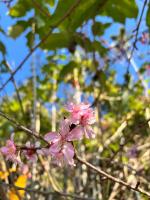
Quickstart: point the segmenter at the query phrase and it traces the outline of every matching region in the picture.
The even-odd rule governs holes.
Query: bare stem
[[[84,160],[80,157],[76,155],[76,160],[85,165],[89,168],[93,170],[99,174],[99,175],[103,176],[112,181],[116,183],[118,183],[123,186],[124,186],[130,190],[133,190],[140,193],[145,195],[149,197],[150,197],[150,193],[146,191],[141,188],[140,188],[135,185],[135,186],[136,187],[132,186],[126,182],[124,182],[124,181],[113,176],[94,166],[88,162]]]
[[[128,59],[130,65],[130,63],[131,59],[135,48],[136,49],[137,49],[136,44],[138,40],[138,35],[140,26],[144,12],[145,8],[147,4],[148,1],[149,3],[149,0],[145,0],[143,6],[139,20],[139,21],[135,30],[134,29],[135,33],[136,31],[135,38],[131,52],[130,57]],[[127,66],[129,67],[129,65]]]
[[[33,131],[22,125],[21,125],[13,119],[8,116],[1,111],[0,110],[0,115],[4,118],[11,122],[14,126],[25,132],[31,136],[35,136],[34,137],[47,143],[48,145],[49,143],[45,140],[44,139],[44,138],[34,131]]]

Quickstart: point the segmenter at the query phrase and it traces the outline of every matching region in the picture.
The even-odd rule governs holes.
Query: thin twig
[[[37,193],[45,196],[50,195],[60,195],[65,197],[76,198],[74,199],[89,200],[94,200],[96,199],[85,197],[84,197],[74,194],[70,194],[62,192],[55,191],[55,192],[42,191],[38,189],[25,188],[16,186],[13,184],[8,184],[4,182],[0,181],[0,185],[2,185],[6,187],[13,188],[19,190],[23,190],[29,193]]]
[[[132,186],[126,182],[109,174],[98,168],[94,166],[88,162],[82,159],[81,157],[77,156],[76,155],[76,160],[85,165],[89,168],[95,171],[100,175],[103,176],[112,181],[118,183],[123,186],[124,186],[129,189],[140,193],[145,195],[149,197],[150,197],[150,193],[146,191],[141,188]]]
[[[126,167],[131,171],[134,172],[135,175],[141,177],[146,181],[148,182],[150,180],[147,180],[147,177],[143,175],[140,174],[142,173],[139,173],[138,169],[133,168],[131,165],[124,163],[114,160],[113,160],[109,158],[103,157],[99,157],[101,158],[97,158],[102,162],[102,161],[107,162],[110,164],[114,164],[113,165],[121,167],[121,168]],[[38,150],[40,150],[44,148],[49,148],[49,145],[48,145],[44,147],[32,147],[22,146],[16,145],[17,149],[22,151],[23,150],[32,150],[36,152]],[[141,150],[141,148],[146,147],[150,147],[150,145],[148,142],[145,147],[144,145],[143,145],[139,147],[136,148],[139,150]],[[94,156],[97,156],[94,154],[91,156],[86,157],[88,158],[88,159]]]
[[[0,185],[0,199],[4,200],[8,200],[6,193],[6,191],[4,189],[3,185]]]
[[[49,143],[45,140],[44,139],[44,138],[34,131],[33,131],[22,125],[21,125],[13,119],[8,116],[1,111],[0,110],[0,115],[4,118],[11,122],[13,125],[14,123],[14,126],[25,132],[31,136],[35,136],[34,137],[47,143],[48,145]]]
[[[21,97],[18,89],[17,84],[15,80],[13,75],[11,74],[13,73],[9,63],[6,61],[5,63],[8,70],[12,76],[12,82],[16,91],[16,93],[20,107],[23,117],[25,114],[22,103]]]
[[[11,81],[13,77],[22,67],[29,58],[37,48],[41,46],[41,44],[43,44],[49,37],[52,33],[54,29],[60,25],[73,11],[79,4],[81,0],[77,0],[75,3],[75,4],[72,5],[64,15],[54,26],[51,26],[49,31],[41,40],[36,46],[35,44],[35,47],[30,50],[30,51],[21,62],[18,66],[12,73],[12,74],[5,82],[1,87],[0,90],[0,92],[4,89],[7,84]]]
[[[0,0],[0,2],[5,3],[9,3],[13,1],[14,0]]]
[[[129,53],[127,51],[127,58],[129,58],[130,60],[130,64],[131,63],[133,68],[137,74],[138,77],[141,82],[144,89],[145,96],[148,97],[149,95],[148,91],[149,89],[147,82],[145,81],[143,76],[141,75],[143,74],[140,74],[138,67],[135,62],[133,58],[130,57],[130,58],[129,57]]]
[[[37,2],[39,1],[33,0],[32,1],[32,2],[38,9],[41,13],[48,17],[52,17],[51,16],[48,12],[45,12],[47,11],[42,8],[40,3]]]
[[[138,40],[138,35],[140,26],[144,12],[146,6],[149,0],[145,0],[143,6],[139,20],[139,21],[135,30],[134,29],[135,33],[136,31],[135,38],[131,52],[130,57],[128,59],[128,64],[129,62],[128,67],[129,69],[130,61],[131,59],[135,48],[136,49],[137,49],[136,44]]]
[[[37,106],[37,76],[36,71],[37,67],[36,66],[35,51],[32,55],[31,69],[32,71],[32,88],[33,86],[32,90],[33,90],[32,92],[33,96],[32,94],[33,102],[33,113],[31,117],[32,119],[31,118],[32,124],[32,130],[33,130],[38,132],[36,128],[36,124],[37,112],[37,108],[36,110]],[[34,15],[34,20],[32,24],[32,29],[33,41],[32,46],[36,45],[35,44],[35,34],[36,26],[35,17],[35,13]]]

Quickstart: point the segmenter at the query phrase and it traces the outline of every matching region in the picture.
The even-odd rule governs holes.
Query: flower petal
[[[93,130],[90,126],[86,126],[85,128],[84,126],[84,131],[85,137],[89,139],[90,138],[95,138],[95,134]]]
[[[61,128],[60,133],[63,137],[64,136],[68,134],[70,130],[70,124],[71,126],[70,121],[71,120],[65,119],[62,121],[61,120],[60,126],[60,130]]]
[[[60,152],[56,154],[54,155],[56,156],[52,157],[52,163],[58,165],[60,167],[62,167],[64,164],[64,156],[62,152]]]
[[[74,160],[73,159],[75,152],[74,153],[74,148],[71,143],[67,143],[69,142],[65,143],[65,144],[62,151],[64,155],[64,158],[67,164],[68,163],[70,165],[74,165]]]
[[[8,151],[8,148],[6,147],[1,147],[0,150],[3,155],[7,155]]]
[[[44,137],[45,140],[49,142],[55,142],[59,140],[60,139],[60,135],[56,132],[51,132],[47,133]]]
[[[49,151],[52,155],[54,155],[59,152],[60,152],[61,148],[61,142],[59,141],[54,143],[50,146]]]
[[[75,128],[67,135],[67,139],[66,137],[67,141],[81,140],[83,137],[84,131],[82,127],[80,126]]]

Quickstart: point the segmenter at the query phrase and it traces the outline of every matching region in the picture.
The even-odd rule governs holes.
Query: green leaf
[[[36,17],[36,23],[38,27],[39,28],[44,27],[45,28],[46,23],[45,25],[46,20],[44,20],[41,16],[37,14]]]
[[[89,41],[91,40],[83,35],[78,34],[78,36],[76,33],[75,39],[78,45],[79,45],[83,48],[84,48],[86,52],[93,52],[93,51],[97,52],[101,55],[105,55],[103,54],[106,53],[106,49],[102,46],[100,42],[96,41]]]
[[[94,51],[99,53],[100,56],[104,56],[105,55],[107,51],[105,47],[102,46],[100,42],[96,41],[95,40],[92,44]]]
[[[101,9],[101,6],[103,3],[104,5],[107,0],[106,1],[104,0],[101,1],[97,0],[89,0],[85,1],[81,1],[81,3],[79,5],[74,11],[70,17],[71,18],[65,21],[66,25],[65,26],[71,30],[75,30],[85,22],[89,19],[92,18],[98,14],[99,9]]]
[[[112,17],[116,22],[119,22],[124,23],[126,18],[134,18],[136,17],[138,13],[138,9],[136,4],[134,0],[130,1],[131,0],[124,0],[120,1],[116,0],[100,0],[102,1],[96,0],[88,0],[86,1],[82,1],[76,6],[74,10],[69,17],[65,19],[65,21],[59,26],[64,30],[74,31],[75,30],[88,20],[93,18],[98,15],[103,15]],[[55,25],[61,18],[66,12],[75,2],[75,1],[66,0],[65,5],[63,1],[59,1],[56,9],[49,22],[50,25]]]
[[[2,60],[2,62],[0,64],[0,72],[3,73],[8,73],[9,71],[7,66],[6,65],[6,60]]]
[[[46,0],[44,1],[50,5],[50,6],[54,6],[55,4],[55,0]]]
[[[0,32],[5,35],[5,31],[0,27]]]
[[[4,44],[0,41],[0,50],[4,56],[6,53],[6,49]]]
[[[30,48],[32,48],[34,43],[34,36],[32,32],[30,32],[26,35],[27,41],[27,46]]]
[[[110,23],[103,24],[99,22],[95,22],[92,27],[92,31],[94,35],[99,35],[100,36],[104,34],[105,29],[106,29],[112,24]]]
[[[113,18],[116,22],[125,23],[126,18],[136,18],[138,14],[138,8],[135,2],[135,0],[124,0],[120,1],[116,0],[111,0],[107,1],[107,2],[105,6],[105,9],[103,10],[102,15],[109,16]]]
[[[9,26],[8,32],[9,36],[15,39],[21,35],[29,26],[30,28],[30,26],[32,23],[33,18],[32,20],[32,18],[27,21],[22,21],[24,20],[16,21],[18,22],[14,25],[10,27]]]
[[[8,31],[9,36],[15,39],[16,38],[23,32],[24,32],[24,27],[22,25],[16,24],[15,25],[10,27]]]
[[[105,4],[105,0],[100,1],[98,0],[88,0],[86,1],[82,1],[77,5],[74,8],[73,12],[63,21],[59,27],[63,30],[65,30],[74,31],[86,21],[91,18],[97,15],[98,12],[100,7],[101,7],[101,4]],[[71,1],[70,0],[66,0],[64,4],[64,1],[58,1],[58,4],[52,16],[49,21],[49,25],[53,26],[54,25],[64,16],[67,11],[74,6],[76,2],[75,0]]]
[[[150,4],[149,2],[148,9],[146,17],[146,23],[149,28],[149,32],[150,30]]]
[[[70,61],[68,64],[64,65],[61,71],[60,70],[60,75],[59,80],[64,81],[64,78],[70,74],[74,73],[73,72],[73,69],[76,67],[78,67],[78,64],[74,61]]]
[[[56,50],[58,48],[67,48],[69,45],[71,41],[71,35],[69,35],[65,32],[61,32],[63,33],[54,33],[49,36],[45,43],[41,45],[42,47],[42,48],[50,50]]]
[[[63,17],[68,10],[76,1],[75,0],[69,1],[71,0],[65,0],[65,4],[64,1],[60,0],[59,2],[58,0],[58,4],[55,10],[53,15],[52,16],[49,21],[49,24],[53,26],[54,25]]]
[[[31,8],[31,4],[32,5],[30,0],[24,0],[26,1],[22,0],[21,0],[17,1],[17,2],[14,6],[10,8],[9,13],[10,16],[13,17],[21,17],[25,15]]]

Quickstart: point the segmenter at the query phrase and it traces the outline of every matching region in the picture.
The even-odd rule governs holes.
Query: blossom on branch
[[[68,103],[66,107],[67,111],[71,114],[71,122],[75,124],[79,123],[79,121],[81,117],[88,108],[89,110],[90,104],[86,103],[74,104],[76,103],[71,102],[69,103]]]
[[[71,103],[67,105],[67,109],[71,114],[71,122],[77,125],[71,132],[72,136],[71,138],[74,139],[73,136],[78,135],[78,139],[82,139],[82,138],[84,134],[86,138],[94,138],[95,136],[95,135],[91,127],[91,125],[95,123],[95,119],[94,112],[92,108],[90,108],[90,104],[86,103],[75,104],[71,102]]]
[[[17,149],[15,144],[13,140],[11,139],[10,139],[6,141],[6,145],[0,149],[1,153],[6,157],[6,160],[8,160],[12,161],[16,163],[20,162],[19,161],[17,157],[17,153],[16,155],[17,151]]]
[[[73,161],[74,153],[74,148],[70,141],[70,122],[68,119],[64,119],[61,123],[60,127],[60,131],[58,133],[56,132],[51,132],[46,134],[44,138],[46,141],[50,142],[51,145],[50,145],[49,149],[45,150],[46,155],[47,154],[50,154],[55,161],[59,166],[61,166],[66,163],[66,164],[73,165],[74,165],[74,159]]]
[[[87,138],[93,138],[95,135],[91,127],[91,126],[95,121],[94,111],[93,110],[88,103],[82,103],[78,104],[70,103],[66,107],[71,116],[68,119],[66,118],[60,122],[60,128],[58,132],[51,132],[47,133],[44,137],[40,137],[38,138],[43,140],[49,144],[45,147],[41,147],[39,142],[35,142],[35,144],[31,144],[28,140],[25,146],[16,146],[13,139],[7,140],[6,145],[0,149],[3,155],[7,157],[5,158],[14,162],[20,163],[17,157],[17,152],[21,150],[22,153],[29,162],[36,162],[39,154],[45,155],[47,156],[51,156],[54,162],[55,163],[60,166],[66,165],[75,166],[74,162],[75,150],[73,145],[73,141],[81,140],[84,136]],[[36,134],[36,139],[38,136]],[[21,161],[20,164],[22,164]]]
[[[35,145],[30,143],[30,141],[28,141],[25,146],[26,146],[26,148],[24,151],[23,149],[23,153],[27,159],[31,162],[36,162],[38,158],[37,157],[37,153],[40,154],[41,152],[40,148],[39,150],[37,149],[41,147],[40,146],[40,143],[38,142],[35,143]]]
[[[85,134],[86,139],[87,138],[93,138],[95,135],[91,127],[91,123],[92,125],[95,121],[95,118],[93,109],[91,107],[90,109],[90,104],[86,103],[81,103],[79,104],[69,103],[66,108],[69,111],[71,115],[69,119],[64,119],[60,124],[60,130],[57,134],[57,132],[53,132],[47,133],[44,137],[45,140],[50,143],[50,147],[44,150],[45,155],[51,155],[54,161],[60,166],[64,165],[65,164],[74,165],[74,160],[73,160],[75,153],[74,148],[72,142],[75,140],[81,140]]]

